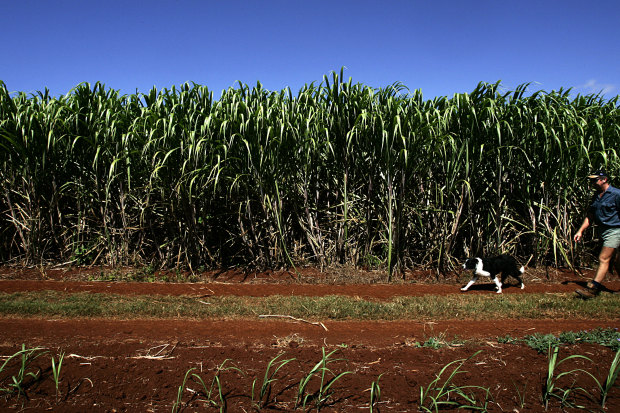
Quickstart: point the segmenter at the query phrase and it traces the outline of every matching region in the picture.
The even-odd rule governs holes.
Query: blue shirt
[[[620,189],[613,187],[610,185],[604,193],[600,194],[595,194],[592,200],[592,204],[590,206],[590,211],[593,215],[597,223],[609,227],[620,227]]]

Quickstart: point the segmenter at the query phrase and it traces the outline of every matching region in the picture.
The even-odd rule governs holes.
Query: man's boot
[[[583,289],[576,290],[577,295],[581,298],[585,299],[589,299],[594,298],[599,295],[602,288],[601,284],[593,280],[588,282],[585,288]]]

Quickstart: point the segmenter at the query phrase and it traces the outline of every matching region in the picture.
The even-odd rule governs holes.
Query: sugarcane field
[[[581,226],[592,200],[592,170],[614,183],[620,176],[620,110],[617,97],[607,99],[599,94],[573,94],[570,89],[530,92],[526,83],[509,90],[500,83],[480,83],[470,92],[429,99],[400,83],[377,89],[346,79],[341,69],[299,89],[274,91],[241,83],[217,95],[206,86],[193,83],[126,95],[101,83],[80,83],[64,96],[52,96],[48,91],[11,93],[0,80],[0,410],[32,412],[259,412],[437,412],[441,411],[530,412],[620,411],[620,259],[613,258],[594,298],[586,299],[575,291],[589,289],[599,267],[599,233]]]

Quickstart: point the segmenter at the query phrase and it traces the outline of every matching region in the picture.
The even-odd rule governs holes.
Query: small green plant
[[[580,391],[590,398],[590,393],[582,387],[574,387],[576,379],[571,386],[567,388],[560,388],[557,384],[559,379],[565,376],[573,375],[580,372],[584,373],[595,379],[590,373],[582,369],[574,369],[556,374],[556,369],[563,363],[569,360],[578,359],[583,359],[591,362],[592,360],[585,356],[581,355],[572,355],[558,361],[559,345],[550,343],[548,349],[548,365],[547,378],[543,385],[542,394],[542,399],[546,411],[552,398],[559,400],[562,407],[581,408],[585,406],[578,406],[571,402],[573,396],[575,392]]]
[[[73,253],[72,262],[79,266],[91,264],[95,258],[95,253],[94,255],[95,248],[89,247],[83,244],[77,244],[73,249]]]
[[[365,266],[371,269],[381,268],[380,267],[383,262],[379,257],[369,254],[367,254],[362,260]]]
[[[172,412],[175,413],[179,411],[181,407],[183,394],[187,386],[187,382],[191,379],[202,387],[202,394],[206,397],[205,402],[212,407],[219,408],[220,413],[226,411],[226,398],[224,394],[220,375],[224,372],[229,371],[235,371],[244,374],[240,369],[234,366],[225,366],[231,359],[226,359],[217,367],[213,378],[209,387],[205,382],[201,376],[194,372],[196,368],[190,368],[186,373],[177,393],[177,398],[172,407]],[[215,390],[217,390],[217,400],[215,397]]]
[[[59,391],[59,387],[60,375],[65,354],[63,350],[58,356],[58,363],[52,355],[51,361],[52,373],[52,377],[55,385],[56,395],[57,400],[60,393]]]
[[[613,388],[620,372],[620,349],[618,349],[608,371],[608,375],[602,383],[591,375],[590,375],[595,381],[600,391],[601,396],[600,401],[602,408],[605,408],[606,401],[610,390]]]
[[[608,394],[612,387],[614,386],[620,372],[620,349],[619,347],[612,362],[606,379],[601,387],[601,405],[604,409]],[[617,340],[620,342],[620,339]]]
[[[535,350],[539,353],[544,353],[548,348],[557,346],[559,344],[559,340],[552,334],[544,334],[536,333],[533,335],[525,336],[524,340],[525,344]]]
[[[27,349],[22,343],[22,349],[11,356],[0,366],[0,373],[5,373],[5,369],[11,366],[15,363],[17,364],[17,373],[13,376],[10,372],[6,377],[11,376],[10,380],[7,384],[0,387],[0,392],[8,395],[17,394],[18,398],[21,396],[27,397],[26,393],[26,389],[28,385],[41,379],[41,368],[31,370],[32,363],[39,357],[47,352],[41,347]]]
[[[616,350],[620,349],[620,333],[617,329],[613,328],[608,328],[604,329],[600,328],[597,328],[589,331],[585,331],[578,333],[581,341],[588,343],[597,344]]]
[[[565,344],[571,345],[576,343],[581,340],[580,339],[580,335],[577,333],[570,331],[566,331],[568,332],[563,332],[559,334],[558,339],[559,342]]]
[[[375,407],[377,406],[381,399],[381,389],[379,385],[379,381],[383,374],[380,374],[377,379],[377,380],[372,382],[371,384],[370,391],[370,400],[369,407],[370,413],[373,413]]]
[[[499,344],[515,344],[519,342],[520,340],[509,335],[509,334],[507,335],[502,337],[498,337],[497,340]]]
[[[258,392],[258,397],[255,401],[255,394],[257,379],[253,379],[251,396],[252,398],[252,404],[259,410],[269,404],[272,385],[277,379],[274,378],[280,369],[295,359],[294,358],[290,359],[280,360],[278,359],[285,353],[281,353],[274,358],[268,363],[261,386]]]
[[[186,371],[184,378],[182,382],[177,391],[177,397],[175,401],[172,406],[172,413],[175,413],[179,411],[181,406],[182,402],[183,393],[186,387],[186,384],[190,375],[196,369],[194,368],[190,368],[190,369]]]
[[[436,338],[438,337],[432,337],[428,338],[422,345],[422,347],[427,348],[435,349],[439,349],[445,346],[446,344],[442,337]]]
[[[453,383],[456,376],[466,372],[460,369],[465,363],[480,353],[481,349],[466,359],[460,359],[450,362],[442,368],[435,378],[426,388],[420,386],[420,409],[425,412],[437,412],[441,409],[446,408],[485,410],[490,396],[489,389],[478,386],[458,386]],[[477,402],[474,394],[468,394],[468,390],[479,389],[485,391],[486,395],[484,406],[477,406]],[[446,378],[441,377],[454,365],[457,365]]]
[[[152,263],[146,266],[141,268],[136,271],[133,271],[127,274],[126,277],[127,281],[148,282],[154,282],[157,280],[156,273],[156,268]]]
[[[296,406],[301,406],[305,408],[307,404],[311,400],[315,402],[315,406],[318,412],[327,403],[333,394],[332,386],[342,377],[353,372],[347,371],[336,374],[327,366],[332,363],[343,359],[332,359],[331,357],[338,349],[332,351],[326,354],[324,346],[322,349],[322,358],[311,370],[307,375],[300,380],[296,402]],[[317,392],[312,393],[308,393],[308,385],[314,376],[319,377],[320,381]]]
[[[533,335],[525,336],[523,340],[526,344],[541,353],[546,352],[549,345],[556,345],[563,344],[570,345],[578,343],[585,343],[596,344],[611,348],[613,350],[620,349],[620,332],[614,328],[597,328],[592,330],[576,332],[569,331],[560,333],[558,338],[551,334],[544,334],[537,333]],[[507,335],[505,339],[498,338],[498,342],[508,343],[510,337]]]
[[[519,387],[517,383],[513,380],[512,381],[513,385],[516,389],[519,406],[523,410],[525,406],[525,395],[527,391],[527,380],[524,385],[522,391]]]
[[[431,336],[427,338],[423,343],[415,342],[414,345],[416,347],[428,348],[437,350],[438,349],[443,348],[447,346],[454,346],[461,345],[465,342],[459,339],[455,336],[451,341],[446,340],[446,336],[443,332],[436,336]]]

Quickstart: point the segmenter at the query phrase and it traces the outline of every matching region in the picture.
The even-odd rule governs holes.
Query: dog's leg
[[[520,288],[523,289],[524,289],[524,283],[521,276],[524,272],[524,268],[522,265],[520,268],[513,273],[513,277],[517,279],[520,284]]]
[[[494,283],[495,282],[497,289],[497,293],[500,294],[502,293],[502,283],[496,275],[493,279]]]
[[[515,274],[514,276],[518,281],[520,284],[520,288],[523,289],[524,289],[524,283],[522,279],[520,274]]]
[[[477,281],[478,277],[477,275],[474,275],[472,279],[470,280],[466,286],[461,288],[461,291],[466,291]]]

